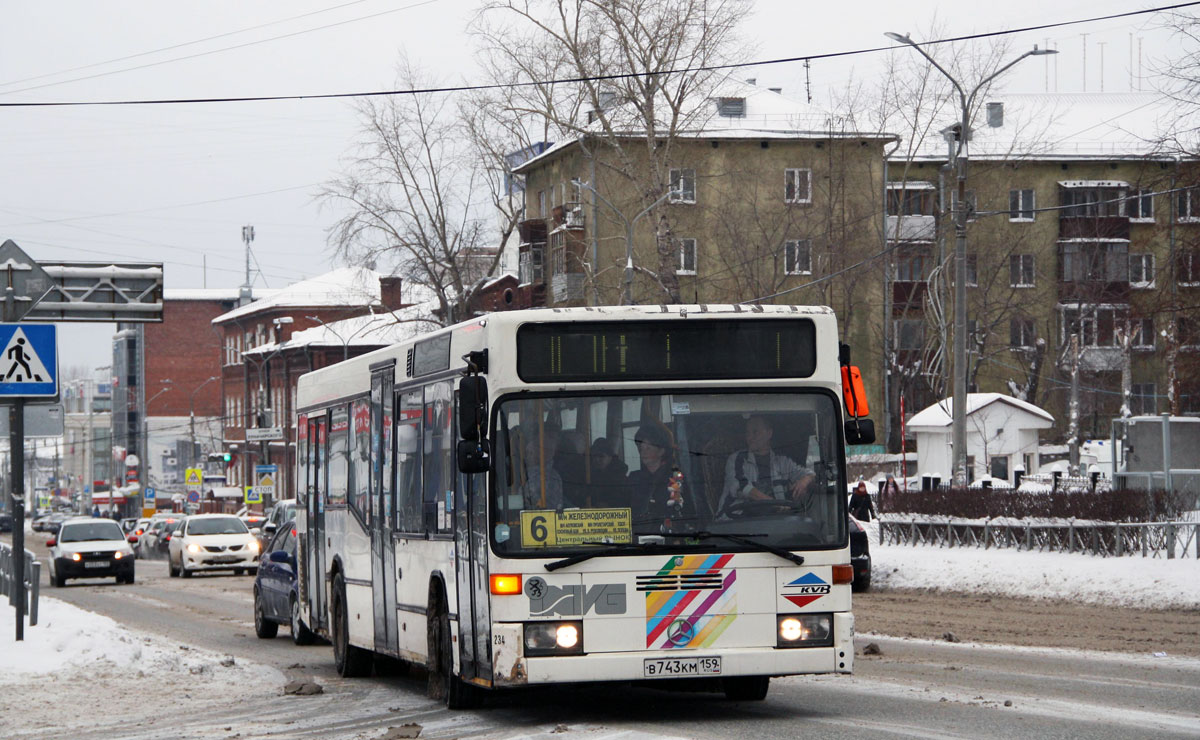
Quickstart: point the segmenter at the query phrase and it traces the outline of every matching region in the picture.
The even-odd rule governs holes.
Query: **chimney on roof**
[[[385,309],[392,311],[401,309],[406,305],[403,301],[401,295],[402,278],[398,276],[388,276],[382,275],[379,277],[380,289],[380,296],[381,302]]]
[[[756,85],[756,78],[746,78],[745,80],[746,84],[752,85]]]
[[[782,94],[782,88],[780,87],[772,87],[767,89],[770,89],[768,90],[777,94]]]
[[[989,102],[986,106],[987,123],[989,127],[996,128],[1002,127],[1004,114],[1002,102]]]

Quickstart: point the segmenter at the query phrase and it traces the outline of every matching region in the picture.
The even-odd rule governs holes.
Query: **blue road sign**
[[[27,397],[52,397],[57,395],[58,362],[56,325],[51,324],[0,324],[0,398]]]
[[[191,503],[198,503],[200,500],[200,492],[196,490],[190,490],[187,494],[187,501]]]
[[[144,501],[148,504],[156,500],[156,490],[151,487],[147,487],[144,492]]]
[[[256,475],[269,474],[278,474],[278,464],[260,464],[254,466]]]

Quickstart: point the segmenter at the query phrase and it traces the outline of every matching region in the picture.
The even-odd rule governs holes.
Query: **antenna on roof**
[[[806,91],[807,102],[811,104],[812,100],[811,91],[810,66],[810,61],[807,57],[804,62],[806,81],[805,85]]]

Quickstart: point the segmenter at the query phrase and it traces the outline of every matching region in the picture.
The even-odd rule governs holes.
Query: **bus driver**
[[[807,504],[811,486],[815,479],[813,472],[799,465],[788,456],[772,451],[773,425],[768,417],[754,414],[747,419],[745,428],[746,448],[735,453],[728,458],[725,468],[725,480],[722,497],[718,512],[724,513],[737,502],[788,498]]]

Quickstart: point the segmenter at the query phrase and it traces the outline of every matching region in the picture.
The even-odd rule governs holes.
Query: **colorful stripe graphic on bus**
[[[696,648],[712,645],[736,618],[736,594],[733,589],[736,578],[736,569],[723,574],[721,568],[731,560],[732,555],[673,556],[653,578],[658,584],[665,585],[674,582],[675,586],[649,591],[646,596],[647,631],[646,646],[659,649]],[[698,586],[695,579],[707,579],[710,585]]]
[[[810,572],[786,584],[783,588],[791,593],[783,593],[784,598],[799,607],[803,607],[830,593],[831,589],[830,585],[815,574]]]

